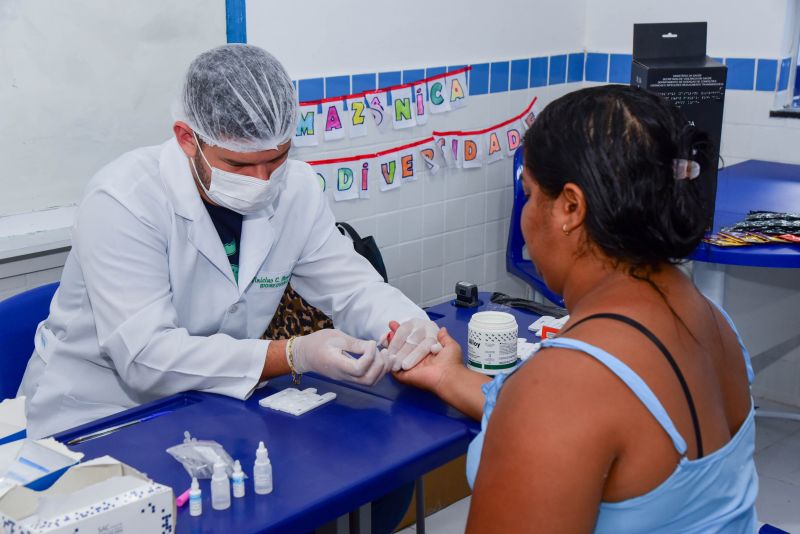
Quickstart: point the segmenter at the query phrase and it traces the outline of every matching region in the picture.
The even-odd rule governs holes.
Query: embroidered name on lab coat
[[[291,274],[259,276],[254,277],[253,282],[255,284],[261,289],[265,289],[280,288],[286,286],[291,278]]]

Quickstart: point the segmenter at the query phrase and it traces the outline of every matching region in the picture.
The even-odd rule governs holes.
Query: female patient
[[[490,380],[465,368],[460,347],[442,330],[443,351],[396,375],[400,380],[433,391],[453,406],[477,419],[483,417],[483,430],[470,446],[467,467],[473,494],[467,530],[471,532],[659,532],[670,533],[755,532],[755,501],[758,483],[754,463],[754,413],[749,388],[751,372],[748,356],[727,314],[706,299],[674,264],[697,247],[706,225],[697,173],[717,161],[709,138],[691,127],[679,111],[660,97],[625,86],[604,86],[575,91],[553,102],[543,111],[525,137],[523,183],[528,199],[520,218],[529,253],[549,288],[563,296],[571,317],[557,338],[543,342],[541,350],[513,373]]]

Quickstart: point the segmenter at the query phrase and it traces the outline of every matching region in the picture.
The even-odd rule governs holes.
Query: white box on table
[[[105,456],[70,467],[51,487],[42,491],[35,491],[19,485],[0,491],[0,532],[7,534],[71,534],[77,531],[116,534],[149,532],[170,534],[175,531],[176,513],[174,495],[171,488],[154,482],[137,470],[109,456]]]

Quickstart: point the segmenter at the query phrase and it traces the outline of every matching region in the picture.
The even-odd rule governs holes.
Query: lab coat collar
[[[163,145],[159,160],[159,169],[161,178],[170,197],[176,215],[188,221],[188,239],[198,250],[205,257],[235,286],[237,285],[228,259],[218,234],[197,190],[189,165],[188,160],[174,137]]]
[[[172,201],[176,214],[188,220],[196,220],[208,217],[207,211],[204,205],[191,170],[189,160],[178,144],[176,139],[173,138],[163,144],[159,159],[159,170]],[[274,212],[274,204],[251,216],[272,218]]]
[[[262,213],[248,215],[243,219],[239,263],[239,291],[242,295],[254,278],[263,264],[276,239],[276,232],[270,219],[271,215]]]
[[[263,263],[275,240],[276,233],[270,221],[274,214],[274,207],[270,206],[260,212],[246,215],[243,220],[240,248],[239,283],[237,284],[217,232],[200,196],[186,156],[174,138],[164,144],[160,155],[159,166],[161,176],[172,202],[175,214],[191,222],[188,237],[201,253],[218,268],[231,283],[238,286],[240,296],[245,291]]]

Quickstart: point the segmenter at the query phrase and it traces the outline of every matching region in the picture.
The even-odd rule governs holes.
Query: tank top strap
[[[705,299],[709,302],[716,308],[725,319],[737,338],[738,343],[742,351],[749,383],[752,384],[754,377],[754,373],[749,352],[744,343],[734,323],[728,313],[719,305],[714,301],[710,299]]]
[[[625,383],[654,417],[671,439],[676,450],[682,457],[686,454],[687,445],[684,439],[680,434],[663,406],[649,387],[633,370],[622,361],[605,351],[595,346],[573,338],[558,337],[542,341],[542,347],[564,348],[586,353],[601,363]]]

